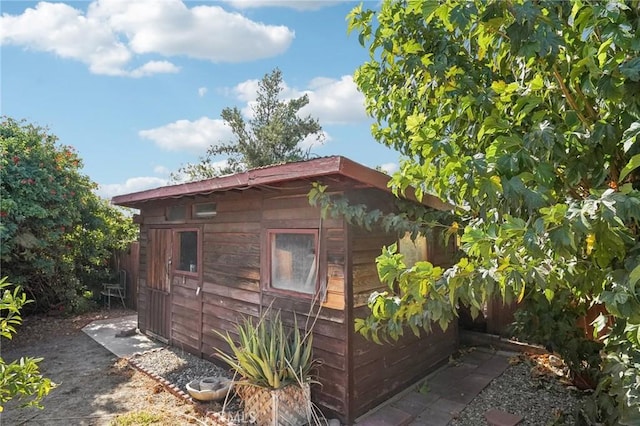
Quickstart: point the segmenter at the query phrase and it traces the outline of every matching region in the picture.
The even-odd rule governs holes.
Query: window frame
[[[320,233],[318,228],[269,228],[265,230],[264,246],[266,255],[263,265],[266,271],[264,275],[263,290],[269,293],[291,296],[302,299],[315,299],[321,291],[322,273],[322,268],[324,264],[324,260],[322,254],[320,240]],[[279,234],[300,234],[313,235],[315,241],[316,271],[315,284],[311,293],[306,292],[273,287],[272,282],[272,236]]]
[[[213,201],[207,201],[203,202],[199,202],[191,204],[191,219],[200,221],[205,220],[211,219],[217,216],[217,202]],[[198,212],[198,208],[206,206],[211,206],[212,205],[214,210],[206,212]]]
[[[416,260],[410,265],[406,265],[407,267],[411,267],[415,265],[415,263],[422,261],[431,262],[431,253],[432,249],[431,244],[431,239],[427,235],[421,234],[417,235],[415,241],[411,239],[411,232],[405,232],[405,234],[397,238],[398,253],[405,255],[405,265],[406,261],[407,254],[406,250],[403,254],[403,245],[406,244],[407,240],[417,248],[417,244],[416,243],[418,239],[424,239],[424,258],[420,258]]]
[[[203,269],[202,256],[202,236],[201,229],[196,227],[187,227],[183,228],[173,228],[173,235],[172,260],[171,270],[174,275],[178,275],[196,278],[200,277]],[[180,234],[187,232],[196,232],[196,270],[195,272],[179,269],[181,250],[181,245]]]
[[[179,223],[184,223],[190,219],[189,215],[190,209],[188,204],[173,204],[165,206],[165,222],[170,224]],[[170,217],[170,212],[174,209],[178,208],[183,208],[183,217],[181,218],[174,219]]]

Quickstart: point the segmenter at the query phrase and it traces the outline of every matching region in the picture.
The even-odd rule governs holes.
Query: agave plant
[[[296,317],[292,329],[285,330],[279,311],[272,318],[267,320],[264,315],[255,325],[254,320],[246,318],[236,327],[238,335],[238,343],[233,339],[228,332],[224,334],[216,330],[213,331],[228,343],[233,354],[228,354],[215,347],[218,356],[248,382],[254,385],[271,389],[278,389],[292,383],[300,383],[309,379],[314,365],[312,357],[312,335],[309,331],[303,334],[299,329]]]

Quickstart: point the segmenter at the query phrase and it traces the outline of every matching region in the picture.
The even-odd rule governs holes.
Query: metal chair
[[[119,278],[118,283],[104,283],[102,292],[101,290],[101,295],[107,298],[108,304],[108,308],[111,309],[111,298],[114,297],[119,298],[124,308],[126,308],[126,304],[125,300],[126,296],[127,276],[126,270],[119,270]]]

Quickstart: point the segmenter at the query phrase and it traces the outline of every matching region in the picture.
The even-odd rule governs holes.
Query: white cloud
[[[398,171],[399,169],[399,165],[395,163],[384,163],[379,166],[380,169],[386,173],[390,175],[391,175]]]
[[[294,98],[307,94],[309,98],[309,104],[300,111],[301,116],[309,115],[319,119],[321,125],[359,123],[367,118],[364,109],[364,99],[350,76],[344,76],[339,79],[321,78],[315,78],[309,84],[307,90],[300,90],[290,87],[283,81],[281,95],[282,100]],[[231,140],[234,136],[230,128],[220,119],[213,119],[206,117],[202,117],[194,121],[186,120],[179,120],[160,127],[140,131],[139,136],[152,141],[164,150],[173,151],[188,151],[202,155],[210,145]],[[245,104],[240,109],[245,118],[251,118],[253,114],[252,108],[255,104],[259,80],[251,79],[240,83],[226,91]],[[312,135],[300,143],[302,149],[315,148],[331,140],[329,134],[323,131],[321,142],[317,142],[317,136]]]
[[[179,72],[180,68],[171,63],[167,61],[150,61],[143,65],[130,72],[130,77],[140,77],[147,76],[158,73],[175,73]]]
[[[160,127],[140,131],[139,136],[143,138],[151,140],[157,145],[163,149],[169,151],[188,151],[200,154],[203,154],[210,145],[226,141],[232,137],[231,129],[220,119],[211,119],[207,117],[202,117],[194,121],[186,120],[179,120]]]
[[[305,116],[309,115],[320,120],[321,125],[358,123],[367,120],[364,104],[364,97],[353,80],[352,76],[346,75],[338,79],[319,77],[313,79],[304,90],[293,88],[283,82],[280,97],[284,100],[300,97],[306,94],[309,99],[309,104],[300,110],[300,115]],[[248,118],[253,116],[252,108],[255,104],[256,94],[258,87],[259,80],[253,79],[239,83],[229,91],[240,100],[246,103],[241,109],[244,116]]]
[[[201,87],[199,88],[198,89],[198,96],[200,97],[204,97],[208,90],[207,87]]]
[[[322,8],[332,6],[341,3],[341,1],[311,0],[225,0],[225,2],[238,9],[243,9],[263,7],[285,7],[301,11],[310,10],[318,10]]]
[[[141,55],[184,56],[216,62],[241,62],[276,56],[286,51],[295,36],[293,31],[284,26],[268,25],[253,21],[237,13],[232,13],[214,5],[205,5],[188,8],[181,0],[143,0],[133,1],[111,0],[96,0],[89,5],[86,13],[67,4],[42,2],[18,15],[3,14],[0,18],[0,44],[11,44],[39,51],[49,52],[64,58],[80,61],[88,65],[92,73],[105,75],[139,77],[160,73],[175,73],[179,68],[167,60],[151,60],[138,67],[131,67],[132,61],[140,61]]]
[[[312,150],[319,147],[332,140],[332,137],[328,133],[323,130],[320,135],[315,134],[309,135],[297,145],[305,151],[308,150]]]
[[[361,122],[367,119],[364,104],[365,99],[362,93],[358,91],[357,87],[351,76],[345,75],[338,80],[327,78],[319,77],[312,80],[309,84],[309,90],[304,91],[309,97],[309,104],[301,110],[301,114],[309,114],[320,119],[322,124],[344,124]]]
[[[107,184],[100,185],[96,193],[100,196],[104,198],[110,199],[115,196],[125,194],[151,189],[167,185],[169,180],[155,177],[135,177],[128,179],[125,183]]]

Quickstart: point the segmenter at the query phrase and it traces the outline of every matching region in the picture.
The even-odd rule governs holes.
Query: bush
[[[7,364],[0,356],[0,412],[2,412],[5,403],[15,398],[26,401],[21,406],[33,406],[41,408],[40,401],[56,386],[51,381],[40,374],[38,364],[43,359],[25,357]],[[13,287],[4,276],[0,281],[0,292],[3,296],[0,300],[0,336],[11,339],[16,332],[15,326],[20,325],[22,321],[20,311],[24,305],[30,302],[19,286]]]
[[[136,237],[136,229],[131,220],[122,211],[112,207],[93,192],[97,185],[81,172],[81,160],[73,147],[57,144],[57,138],[45,129],[4,117],[0,123],[0,258],[4,273],[10,275],[16,284],[21,285],[29,298],[34,300],[31,310],[44,311],[54,306],[74,314],[87,283],[101,281],[114,252],[123,248]]]
[[[278,389],[292,383],[299,383],[310,378],[314,363],[312,356],[312,345],[313,335],[309,332],[303,335],[300,331],[296,320],[294,326],[290,331],[285,331],[279,310],[270,321],[264,315],[255,325],[252,319],[245,318],[242,323],[237,325],[237,332],[240,340],[237,345],[229,333],[223,334],[219,331],[213,330],[231,347],[232,357],[216,347],[217,355],[250,384],[271,389]]]

